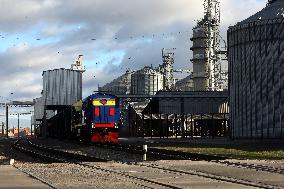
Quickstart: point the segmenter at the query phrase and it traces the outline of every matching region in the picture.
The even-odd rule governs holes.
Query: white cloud
[[[1,82],[0,95],[4,96],[9,94],[9,91],[18,91],[19,97],[30,99],[40,95],[41,75],[43,70],[64,67],[68,69],[78,54],[84,54],[84,59],[91,63],[96,56],[95,51],[102,50],[106,52],[123,51],[125,56],[121,63],[123,70],[109,62],[100,62],[105,65],[105,69],[97,69],[95,65],[88,65],[89,69],[84,75],[84,95],[96,89],[98,83],[103,84],[118,76],[127,68],[138,69],[145,65],[156,65],[161,62],[161,49],[176,47],[176,68],[191,68],[190,61],[191,53],[190,48],[191,44],[189,39],[191,34],[191,28],[197,23],[193,20],[201,18],[203,13],[203,1],[199,0],[102,0],[82,0],[79,4],[77,0],[70,0],[66,1],[60,0],[0,0],[0,31],[10,34],[28,32],[32,30],[42,41],[46,38],[56,38],[60,40],[46,44],[33,42],[23,43],[10,47],[4,52],[0,53],[1,66],[0,77]],[[222,35],[226,39],[226,31],[228,26],[244,19],[265,7],[265,1],[261,2],[257,0],[221,0]],[[152,36],[154,33],[155,37],[152,42],[143,40],[142,36]],[[109,73],[106,77],[105,70]],[[169,37],[170,32],[174,34]],[[134,36],[135,40],[130,38]]]

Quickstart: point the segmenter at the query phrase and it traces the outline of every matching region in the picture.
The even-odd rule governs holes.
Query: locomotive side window
[[[115,113],[114,108],[111,107],[109,110],[109,114],[110,116],[114,116]]]
[[[97,107],[95,109],[95,116],[99,116],[100,109]]]

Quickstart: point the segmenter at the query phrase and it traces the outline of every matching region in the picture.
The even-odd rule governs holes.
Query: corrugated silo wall
[[[284,20],[278,20],[260,21],[231,27],[228,31],[228,47],[229,73],[230,113],[232,136],[234,138],[284,138],[284,76]]]
[[[49,105],[71,105],[81,99],[82,99],[82,75],[83,74],[78,71],[71,70],[61,68],[63,69],[59,69],[44,71],[43,74],[43,98],[44,104]]]

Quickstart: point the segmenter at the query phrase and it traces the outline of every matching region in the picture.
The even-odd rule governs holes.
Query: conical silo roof
[[[257,21],[268,20],[279,19],[284,18],[284,0],[270,0],[265,8],[253,15],[243,21],[237,24],[243,24]]]

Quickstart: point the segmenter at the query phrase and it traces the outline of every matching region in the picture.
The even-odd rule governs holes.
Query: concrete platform
[[[22,172],[16,168],[10,165],[0,165],[0,189],[25,189],[29,188],[30,189],[48,189],[52,188],[37,180]]]

